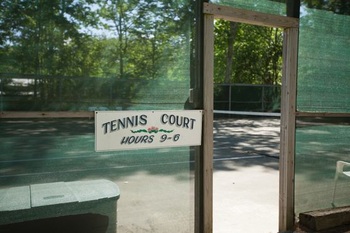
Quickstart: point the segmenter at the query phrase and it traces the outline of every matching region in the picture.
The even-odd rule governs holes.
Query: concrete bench
[[[74,216],[88,214],[95,214],[108,217],[107,226],[105,226],[106,233],[116,233],[117,213],[116,214],[117,202],[120,196],[120,192],[118,186],[113,182],[106,180],[90,180],[88,181],[62,182],[36,184],[27,186],[15,187],[4,189],[0,189],[0,233],[3,226],[29,221],[67,216]]]

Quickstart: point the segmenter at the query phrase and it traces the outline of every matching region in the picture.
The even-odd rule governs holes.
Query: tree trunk
[[[232,75],[232,70],[234,50],[234,44],[236,37],[238,29],[238,23],[234,22],[230,22],[228,38],[227,58],[226,61],[226,69],[224,82],[227,83],[231,83]]]

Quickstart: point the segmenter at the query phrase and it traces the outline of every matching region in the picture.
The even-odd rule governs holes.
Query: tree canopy
[[[194,12],[193,1],[187,0],[78,0],[1,0],[0,5],[0,69],[2,90],[1,95],[8,95],[14,91],[14,86],[24,85],[23,82],[16,82],[10,77],[20,77],[31,80],[27,85],[30,93],[41,102],[47,102],[60,96],[69,99],[87,99],[94,94],[119,102],[132,101],[136,96],[138,88],[152,81],[162,83],[173,81],[189,83],[193,59],[194,29]],[[248,25],[220,20],[215,20],[215,70],[214,78],[217,83],[281,84],[281,78],[283,33],[280,29]],[[342,0],[304,0],[301,6],[330,11],[339,14],[349,14],[350,10],[349,2]],[[313,20],[304,21],[312,25]],[[346,27],[346,25],[339,25],[336,27]]]
[[[238,83],[261,84],[280,84],[282,73],[282,54],[283,32],[281,29],[256,26],[220,20],[216,20],[215,25],[215,83]]]
[[[189,78],[190,49],[193,14],[190,1],[179,1],[161,0],[157,1],[143,0],[54,0],[50,1],[44,0],[2,0],[0,4],[1,9],[0,18],[0,72],[2,77],[20,77],[29,78],[33,81],[28,84],[34,93],[35,98],[40,97],[40,102],[46,102],[57,96],[61,96],[78,99],[82,97],[102,93],[110,98],[118,99],[122,102],[131,101],[136,93],[137,79],[141,86],[148,80],[184,80]],[[6,88],[1,94],[9,94],[11,88]],[[92,78],[98,79],[92,88]],[[8,78],[6,82],[9,86],[13,81]],[[99,91],[97,87],[108,88]],[[78,94],[73,90],[80,90]],[[3,78],[2,84],[6,83]]]

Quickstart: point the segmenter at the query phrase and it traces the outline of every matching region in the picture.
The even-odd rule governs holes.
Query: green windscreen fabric
[[[318,116],[323,112],[328,113],[350,113],[350,45],[350,6],[348,1],[341,0],[333,1],[308,1],[304,0],[300,9],[300,23],[297,92],[297,110],[301,112],[311,112]],[[349,145],[350,135],[350,117],[327,117],[297,117],[295,156],[295,210],[296,216],[300,213],[310,211],[350,205],[350,183],[346,176],[342,175],[336,176],[336,166],[339,161],[349,162],[350,149]]]
[[[298,72],[297,99],[297,105],[298,111],[313,112],[350,112],[350,68],[349,64],[350,60],[350,15],[345,15],[337,14],[329,10],[312,9],[302,6],[301,9],[300,28]]]
[[[0,111],[87,111],[98,110],[183,109],[189,94],[192,58],[190,52],[193,45],[191,41],[193,22],[193,11],[189,1],[174,1],[170,4],[151,2],[130,2],[121,10],[121,4],[109,1],[92,4],[87,1],[62,1],[63,6],[57,2],[50,4],[29,1],[17,2],[6,1],[2,7],[0,22]],[[187,8],[186,12],[179,8]],[[25,12],[20,8],[26,8]]]
[[[94,111],[135,111],[152,110],[181,111],[192,108],[188,103],[190,84],[195,83],[193,73],[198,69],[194,63],[195,51],[195,5],[191,0],[169,1],[119,1],[75,0],[45,1],[22,0],[18,1],[7,0],[0,2],[0,216],[0,232],[9,232],[4,226],[15,224],[29,224],[32,232],[43,232],[36,229],[42,225],[39,219],[46,218],[66,217],[73,222],[72,216],[94,213],[107,217],[99,228],[80,230],[72,227],[69,232],[125,232],[144,232],[161,233],[194,232],[195,212],[194,156],[200,147],[169,147],[161,149],[141,149],[95,152],[95,126]],[[120,188],[120,199],[105,195],[109,189],[96,185],[96,180]],[[80,221],[79,227],[83,227],[85,223],[98,221]],[[130,123],[129,117],[117,120]],[[84,190],[82,184],[88,184],[88,191]],[[52,225],[58,226],[70,225],[65,223]],[[68,232],[60,229],[55,232]],[[104,225],[111,229],[103,229]]]
[[[264,0],[211,0],[210,2],[215,4],[228,6],[241,9],[256,11],[260,12],[265,13],[280,15],[286,15],[286,5],[285,0],[278,1]]]
[[[349,147],[350,133],[350,120],[347,118],[340,119],[340,118],[327,119],[323,118],[299,118],[297,122],[296,137],[295,179],[295,211],[296,215],[302,212],[317,210],[350,205],[350,178],[345,176],[340,175],[335,188],[335,179],[336,165],[337,161],[342,161],[349,162],[350,146]]]

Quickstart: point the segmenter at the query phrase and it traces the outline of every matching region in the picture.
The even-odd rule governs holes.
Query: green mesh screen
[[[229,6],[237,8],[255,11],[272,14],[281,15],[286,15],[286,7],[285,0],[278,1],[264,0],[213,0],[209,1],[216,4]]]
[[[151,104],[151,109],[183,109],[189,92],[192,43],[193,11],[190,1],[174,1],[170,3],[137,1],[130,2],[118,1],[97,2],[93,4],[88,1],[61,1],[50,4],[43,2],[23,1],[19,2],[6,1],[1,5],[2,13],[0,21],[0,111],[78,111],[90,110],[94,107],[112,110],[141,109],[142,103]]]
[[[301,7],[299,52],[297,109],[300,111],[319,112],[350,112],[350,68],[349,64],[350,60],[350,48],[349,44],[350,38],[350,16],[337,14],[331,11],[313,9]]]
[[[185,81],[159,80],[149,80],[130,78],[124,78],[122,79],[114,78],[59,76],[12,74],[0,73],[0,111],[84,111],[107,110],[124,110],[131,109],[135,110],[148,109],[152,110],[157,109],[183,109],[188,98],[189,80]],[[162,99],[157,97],[162,95]]]
[[[350,69],[349,65],[350,57],[350,49],[349,45],[350,37],[350,10],[348,1],[306,1],[302,1],[300,12],[300,26],[299,49],[297,94],[297,111],[312,112],[350,113]],[[324,118],[316,117],[307,119],[299,117],[297,120],[295,166],[295,210],[296,214],[303,212],[350,205],[350,183],[341,175],[335,184],[336,162],[341,161],[349,162],[350,118]]]
[[[297,122],[296,139],[295,181],[295,210],[296,214],[303,212],[328,208],[332,208],[332,202],[336,206],[346,206],[350,205],[350,182],[342,177],[338,181],[333,201],[334,189],[334,182],[336,163],[338,160],[349,161],[350,148],[349,144],[350,138],[350,120],[345,118],[343,119],[307,119],[299,118]]]
[[[85,112],[112,110],[184,110],[189,94],[193,64],[194,9],[193,1],[100,1],[80,0],[40,1],[24,0],[18,1],[6,0],[0,2],[0,112],[10,112],[16,116],[12,118],[0,118],[0,232],[7,232],[1,226],[15,222],[19,223],[41,218],[40,212],[49,217],[47,213],[54,212],[53,218],[60,214],[70,216],[86,212],[94,213],[95,205],[99,207],[104,198],[96,194],[96,202],[84,205],[69,189],[65,195],[59,185],[65,182],[108,180],[119,186],[121,197],[118,201],[118,232],[194,232],[194,198],[195,194],[193,156],[198,147],[189,147],[143,150],[95,152],[94,118],[58,118],[63,111],[68,116],[76,111]],[[45,196],[40,192],[44,200],[57,201],[53,212],[48,204],[32,210],[31,193],[10,191],[15,190],[29,190],[32,185],[52,185],[56,186],[55,194]],[[21,113],[47,111],[57,118],[17,118]],[[74,208],[65,206],[66,196],[73,197]],[[92,192],[79,192],[83,195],[106,191],[92,186]],[[106,220],[116,228],[115,215]],[[115,207],[104,211],[113,214],[117,211]],[[110,229],[102,232],[116,232]]]

